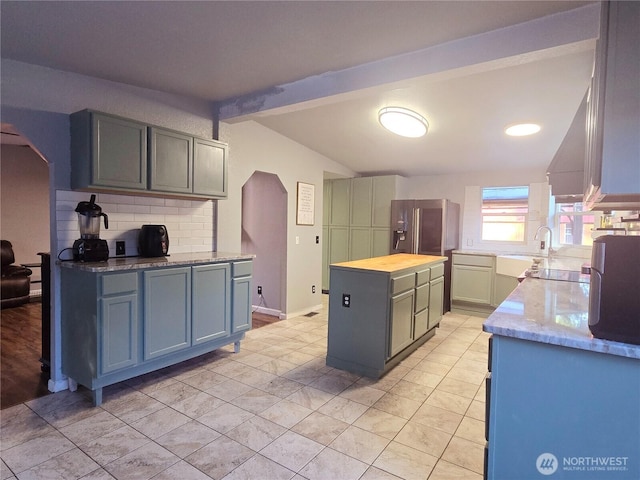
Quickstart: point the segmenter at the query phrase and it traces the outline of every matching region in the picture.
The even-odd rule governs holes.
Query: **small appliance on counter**
[[[589,328],[594,337],[609,340],[640,345],[640,292],[638,281],[638,274],[640,270],[640,236],[631,236],[605,235],[593,241],[590,283],[589,306]]]
[[[141,257],[160,257],[168,255],[169,243],[169,236],[165,225],[143,225],[138,236],[138,252]]]
[[[101,218],[104,218],[105,229],[108,229],[108,216],[104,213],[99,205],[95,204],[95,195],[91,194],[90,201],[79,202],[75,210],[78,215],[78,224],[81,237],[73,243],[73,257],[75,261],[90,262],[106,261],[109,256],[109,251],[107,241],[99,238]]]

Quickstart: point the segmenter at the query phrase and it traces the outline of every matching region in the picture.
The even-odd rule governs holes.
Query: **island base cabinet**
[[[425,264],[392,272],[348,267],[351,262],[330,266],[330,279],[328,341],[326,363],[330,366],[374,378],[382,376],[435,334],[435,330],[430,323],[431,300],[430,266],[434,265],[437,275],[443,275],[442,261],[426,261]],[[384,256],[363,261],[389,258]],[[435,308],[441,312],[442,304]]]
[[[607,479],[628,480],[640,478],[640,359],[631,358],[512,338],[494,334],[491,349],[491,380],[488,384],[488,432],[486,476],[490,480],[544,478],[586,480]]]
[[[124,273],[108,272],[97,273],[79,269],[61,268],[62,332],[62,371],[69,379],[70,388],[78,383],[91,390],[94,405],[101,405],[103,387],[169,366],[204,354],[233,343],[236,353],[247,330],[251,328],[250,287],[252,261],[240,261],[190,266],[143,269]],[[242,265],[234,270],[239,278],[232,278],[235,263]],[[232,330],[232,311],[237,326]],[[232,288],[236,288],[236,294],[232,295]]]

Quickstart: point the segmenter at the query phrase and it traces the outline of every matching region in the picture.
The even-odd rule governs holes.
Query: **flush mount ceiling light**
[[[411,110],[400,107],[384,107],[378,113],[378,117],[381,125],[391,132],[402,136],[414,138],[420,137],[426,134],[429,126],[427,120],[419,114]]]
[[[525,124],[518,124],[510,126],[505,129],[505,133],[510,136],[525,136],[534,134],[539,132],[541,129],[540,125],[531,123]]]

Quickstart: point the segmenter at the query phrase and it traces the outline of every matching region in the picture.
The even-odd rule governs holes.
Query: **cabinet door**
[[[222,198],[227,197],[227,179],[228,175],[227,168],[227,149],[226,145],[213,141],[196,138],[194,139],[193,168],[193,193]]]
[[[123,368],[136,365],[138,357],[138,327],[137,306],[138,298],[136,294],[130,294],[101,299],[101,327],[100,336],[101,340],[100,373],[105,374]]]
[[[92,145],[91,158],[92,172],[90,181],[92,185],[143,190],[147,189],[147,129],[146,125],[124,119],[96,113],[91,114],[92,122],[91,137]],[[86,162],[86,158],[77,158],[73,162]]]
[[[390,337],[389,354],[388,358],[391,358],[413,342],[414,297],[416,290],[412,289],[401,294],[395,296],[391,298],[390,320]]]
[[[430,330],[440,323],[443,314],[444,292],[444,277],[438,277],[438,278],[430,282],[429,299],[428,329]]]
[[[150,127],[149,139],[150,149],[150,190],[183,193],[191,193],[193,189],[192,182],[193,148],[193,137],[176,132]]]
[[[488,267],[473,266],[465,265],[453,265],[452,270],[452,300],[458,300],[481,304],[490,305],[492,301],[492,285],[493,269]]]
[[[323,185],[323,226],[328,226],[330,222],[331,201],[332,191],[332,180],[324,180]]]
[[[377,228],[372,230],[372,257],[383,256],[389,255],[390,251],[390,228]]]
[[[230,305],[231,295],[230,268],[229,264],[198,265],[192,267],[192,344],[196,345],[214,339],[230,335]]]
[[[357,260],[371,257],[371,229],[367,228],[351,228],[349,237],[350,251],[349,261]]]
[[[329,264],[347,261],[349,260],[349,227],[329,227],[329,252],[328,256]]]
[[[248,330],[251,328],[251,281],[252,277],[248,276],[245,277],[233,278],[232,283],[233,298],[232,309],[232,333]]]
[[[372,227],[378,227],[389,228],[391,220],[391,202],[395,197],[395,186],[396,176],[380,176],[378,177],[373,177],[372,210]],[[384,255],[389,253],[388,248]]]
[[[181,267],[179,268],[166,268],[144,272],[144,360],[151,359],[189,347],[191,343],[191,267]]]
[[[323,267],[322,272],[322,290],[325,291],[329,289],[329,229],[327,226],[323,226],[322,233],[323,231],[322,240],[322,263]]]
[[[350,201],[351,179],[332,180],[332,187],[330,215],[330,220],[329,224],[332,226],[349,226],[350,216]]]
[[[351,200],[350,204],[351,210],[350,225],[358,227],[371,227],[372,197],[372,177],[360,177],[358,178],[353,178],[351,184]]]

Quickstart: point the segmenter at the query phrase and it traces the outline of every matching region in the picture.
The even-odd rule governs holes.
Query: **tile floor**
[[[239,479],[285,480],[481,479],[483,470],[485,378],[487,366],[487,335],[480,330],[483,319],[449,313],[444,317],[436,335],[380,380],[367,379],[326,366],[327,307],[316,316],[292,318],[249,332],[237,355],[229,348],[104,389],[104,405],[94,408],[82,392],[60,392],[0,411],[0,479],[147,479],[162,480]]]

